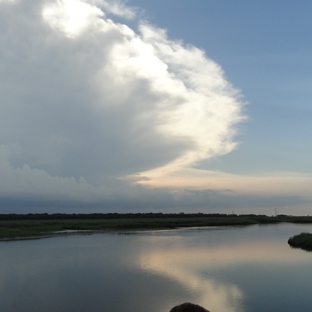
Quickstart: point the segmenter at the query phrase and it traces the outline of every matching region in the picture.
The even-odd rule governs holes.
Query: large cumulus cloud
[[[225,78],[221,67],[206,56],[204,51],[168,38],[165,31],[136,18],[136,9],[129,7],[121,1],[83,0],[0,0],[0,79],[1,109],[0,120],[1,170],[6,173],[7,185],[3,179],[2,195],[9,196],[22,193],[35,194],[39,189],[42,196],[80,200],[94,196],[100,201],[104,194],[113,194],[105,188],[112,184],[114,179],[137,176],[151,178],[158,174],[165,175],[194,165],[200,160],[229,153],[236,145],[233,139],[236,133],[235,126],[244,119],[242,112],[243,103],[239,93]],[[138,23],[138,33],[126,25],[130,18]],[[126,179],[116,184],[125,194]],[[113,21],[114,16],[125,19],[123,23]],[[63,195],[67,188],[69,196]]]
[[[238,94],[225,79],[220,67],[205,56],[204,52],[194,47],[186,47],[180,42],[169,40],[164,30],[154,28],[146,23],[140,23],[140,33],[136,33],[124,24],[115,23],[105,15],[106,2],[73,0],[28,2],[21,0],[1,3],[1,90],[1,142],[11,150],[11,160],[15,167],[27,164],[32,168],[42,169],[53,175],[78,178],[82,176],[93,183],[105,176],[121,176],[166,166],[170,171],[175,167],[188,166],[201,159],[230,152],[235,146],[232,140],[235,132],[232,126],[242,119],[241,112],[242,103],[238,99]],[[123,6],[119,6],[119,15],[126,9],[125,16],[132,10]]]

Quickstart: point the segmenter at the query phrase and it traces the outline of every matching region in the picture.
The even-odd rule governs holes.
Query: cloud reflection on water
[[[141,253],[139,262],[142,269],[149,272],[162,275],[174,280],[188,290],[190,296],[183,301],[192,301],[196,300],[196,303],[201,305],[214,312],[224,311],[235,312],[244,311],[241,305],[243,298],[243,294],[237,285],[211,278],[206,278],[202,276],[202,270],[208,269],[215,260],[210,249],[206,250],[199,248],[188,248],[184,246],[180,248],[152,249],[148,252]]]
[[[194,301],[211,311],[215,312],[228,311],[235,312],[244,311],[244,295],[243,290],[237,285],[229,280],[225,281],[216,273],[221,269],[232,268],[236,266],[251,264],[258,266],[267,263],[285,265],[297,263],[298,264],[309,261],[309,257],[303,257],[302,253],[291,252],[286,240],[282,243],[280,238],[272,238],[268,240],[263,237],[235,237],[235,235],[227,241],[223,241],[222,244],[216,244],[213,239],[217,239],[218,233],[211,233],[212,238],[208,238],[206,244],[196,241],[196,235],[191,239],[184,237],[174,236],[174,239],[165,236],[145,237],[141,239],[148,240],[145,245],[150,245],[151,247],[140,254],[138,262],[141,269],[151,273],[161,275],[176,281],[179,285],[188,290],[190,298],[185,298],[185,301]]]

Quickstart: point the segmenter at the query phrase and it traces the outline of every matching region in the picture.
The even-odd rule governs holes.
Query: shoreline
[[[193,228],[229,226],[245,226],[257,224],[262,225],[281,223],[291,223],[312,224],[312,217],[300,217],[286,216],[274,217],[247,215],[230,215],[214,216],[201,214],[199,215],[165,215],[161,217],[157,216],[144,216],[138,217],[137,215],[128,217],[122,215],[117,218],[87,219],[79,218],[81,219],[43,219],[35,220],[31,219],[15,220],[0,220],[0,241],[7,241],[37,239],[54,237],[68,235],[86,235],[100,233],[119,233],[148,231],[159,230],[170,230],[184,228]]]

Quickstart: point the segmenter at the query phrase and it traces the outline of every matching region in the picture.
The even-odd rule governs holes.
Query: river
[[[113,233],[86,235],[73,235],[33,240],[0,242],[0,310],[7,312],[53,312],[169,312],[172,307],[183,302],[193,302],[203,306],[211,312],[261,312],[265,311],[302,312],[310,311],[312,306],[312,253],[290,248],[287,242],[288,238],[304,231],[312,232],[312,225],[279,224],[275,225],[257,225],[242,227],[222,227],[194,228],[164,231],[151,231],[119,234]]]

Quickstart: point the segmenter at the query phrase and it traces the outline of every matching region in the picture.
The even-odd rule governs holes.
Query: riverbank
[[[255,224],[266,224],[286,222],[295,223],[312,223],[312,217],[307,217],[281,216],[274,217],[254,215],[229,215],[207,214],[115,214],[97,214],[92,218],[88,215],[52,215],[43,214],[39,215],[11,215],[11,220],[7,215],[0,220],[0,240],[25,239],[47,237],[68,234],[90,233],[108,231],[131,231],[161,229],[170,229],[190,227],[219,226],[231,226],[238,225],[245,226]]]

